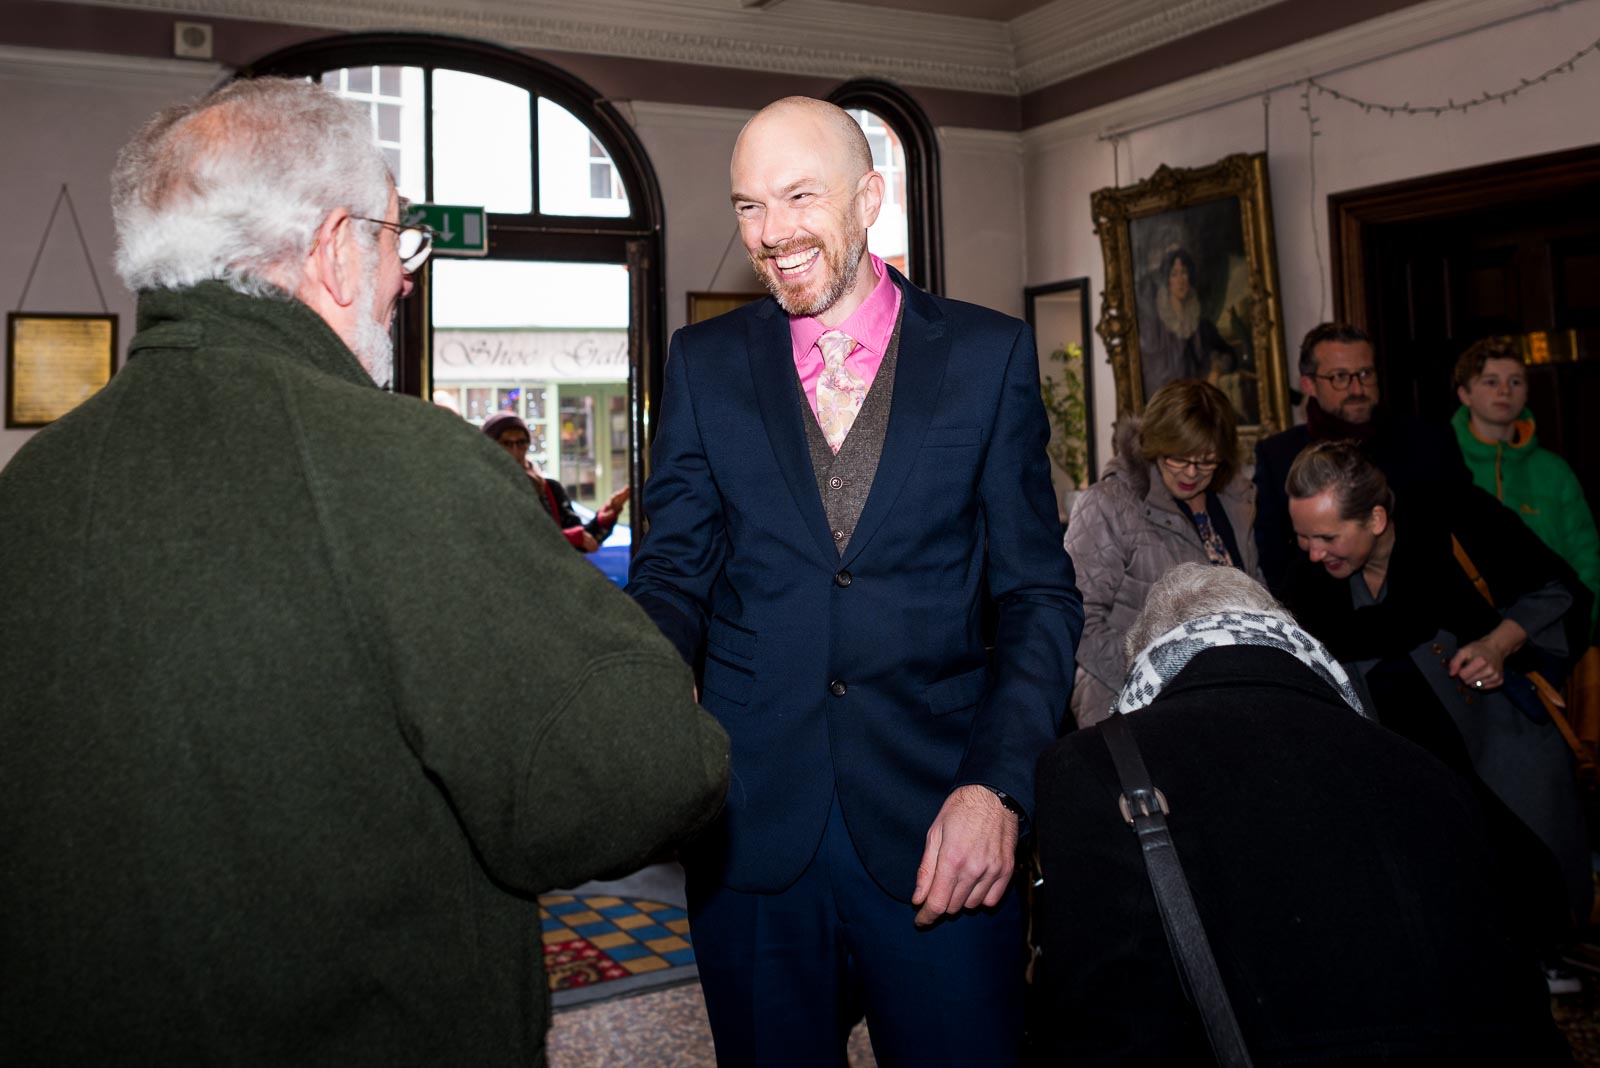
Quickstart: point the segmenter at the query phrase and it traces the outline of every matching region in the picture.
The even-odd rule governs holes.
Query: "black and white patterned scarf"
[[[1195,655],[1207,649],[1234,645],[1252,645],[1278,649],[1293,655],[1335,690],[1354,711],[1370,718],[1343,668],[1320,642],[1287,617],[1237,610],[1198,617],[1181,624],[1157,638],[1134,660],[1113,711],[1122,714],[1147,706]]]

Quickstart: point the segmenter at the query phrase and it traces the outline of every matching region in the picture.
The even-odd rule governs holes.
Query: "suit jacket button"
[[[829,478],[829,486],[833,489],[840,489],[843,484],[843,479],[838,476],[834,476]]]
[[[847,686],[844,681],[835,679],[829,685],[829,690],[831,694],[837,697],[843,697],[847,692]]]
[[[835,585],[841,588],[848,588],[854,579],[848,570],[843,570],[834,575],[834,581]]]
[[[845,531],[838,529],[832,530],[832,536],[835,541],[841,541],[845,536]]]

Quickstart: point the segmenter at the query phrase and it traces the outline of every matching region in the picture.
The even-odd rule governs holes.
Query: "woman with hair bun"
[[[1563,867],[1574,922],[1587,922],[1592,894],[1591,865],[1571,753],[1527,677],[1535,670],[1558,687],[1588,628],[1588,595],[1571,570],[1511,512],[1475,486],[1451,486],[1433,494],[1414,487],[1402,501],[1354,441],[1311,444],[1295,458],[1287,478],[1290,518],[1304,557],[1290,573],[1286,601],[1306,629],[1330,648],[1381,723],[1418,743],[1457,770],[1480,778],[1548,847]]]

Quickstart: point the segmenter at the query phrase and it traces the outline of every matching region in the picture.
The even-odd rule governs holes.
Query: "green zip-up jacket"
[[[1600,613],[1600,540],[1593,515],[1577,478],[1565,460],[1538,444],[1533,414],[1525,408],[1517,422],[1517,443],[1486,442],[1471,431],[1469,410],[1462,405],[1451,419],[1464,460],[1475,483],[1521,516],[1525,523],[1572,567],[1597,600],[1591,614],[1591,636],[1595,631],[1596,616]]]
[[[0,474],[0,1050],[12,1064],[541,1065],[548,1011],[536,893],[635,867],[659,846],[708,822],[720,808],[728,773],[727,736],[693,701],[690,671],[642,612],[562,539],[510,458],[453,413],[377,389],[339,338],[306,306],[204,285],[143,294],[127,366],[98,394],[33,438]]]

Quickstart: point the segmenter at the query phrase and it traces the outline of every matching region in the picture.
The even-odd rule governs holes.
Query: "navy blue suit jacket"
[[[688,860],[701,872],[739,890],[774,891],[794,881],[815,853],[835,790],[861,860],[886,892],[909,901],[927,830],[952,788],[976,782],[1002,790],[1032,812],[1034,762],[1061,729],[1083,617],[1070,560],[1062,548],[1044,445],[1048,437],[1032,333],[1024,323],[992,311],[927,295],[894,274],[904,296],[898,364],[882,457],[863,511],[842,557],[831,535],[810,460],[787,318],[770,298],[674,334],[643,505],[650,524],[633,564],[628,590],[703,677],[701,701],[731,735],[733,775],[725,812]],[[992,654],[984,649],[984,595],[992,596],[998,622]]]

